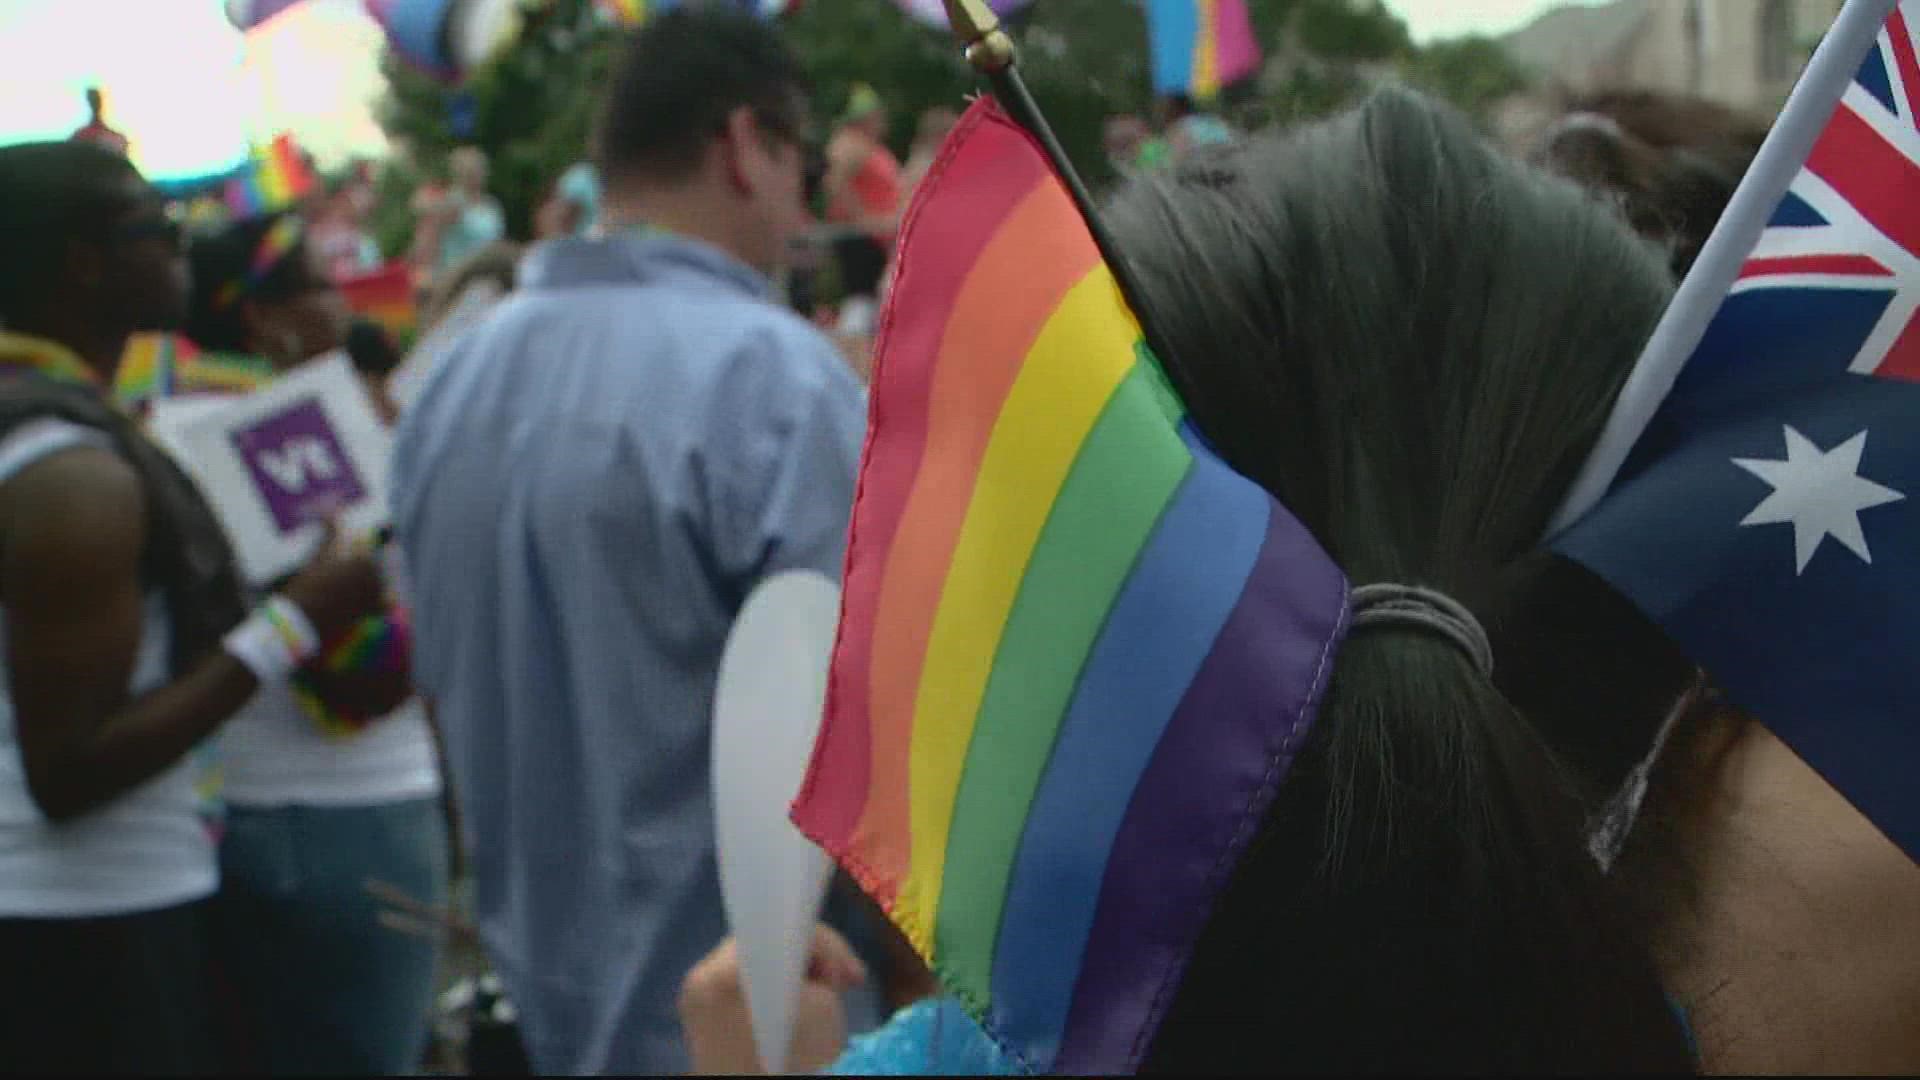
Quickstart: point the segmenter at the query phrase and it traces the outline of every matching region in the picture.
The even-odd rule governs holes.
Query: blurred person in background
[[[89,87],[84,94],[89,114],[89,121],[70,136],[73,141],[89,143],[103,148],[125,157],[129,148],[129,141],[125,136],[108,125],[104,119],[104,105],[102,91],[97,87]]]
[[[315,250],[330,278],[338,280],[378,270],[384,264],[381,251],[364,225],[372,203],[371,184],[356,171],[346,174],[330,185],[318,202],[315,212],[309,220],[309,244]]]
[[[0,580],[5,650],[0,666],[0,1045],[7,1067],[27,1072],[205,1073],[218,1064],[210,997],[208,903],[219,882],[216,839],[196,750],[265,690],[283,688],[320,646],[379,610],[383,587],[372,556],[334,541],[249,613],[232,550],[214,513],[193,484],[107,395],[132,332],[175,330],[187,308],[187,276],[178,223],[163,215],[161,200],[123,156],[85,141],[0,147]]]
[[[927,108],[921,115],[902,175],[902,210],[931,168],[943,144],[957,122],[959,115],[952,109],[941,105]]]
[[[1700,251],[1768,132],[1767,121],[1701,98],[1634,89],[1570,97],[1558,117],[1535,138],[1528,156],[1535,163],[1609,196],[1637,231],[1667,247],[1675,274],[1683,276]]]
[[[231,982],[245,1040],[238,1066],[277,1074],[385,1075],[416,1070],[426,1043],[438,953],[435,941],[384,927],[368,882],[381,882],[428,906],[444,905],[448,891],[448,833],[436,745],[423,704],[411,694],[405,669],[352,670],[259,691],[221,737],[227,815],[217,927],[222,967]],[[187,335],[206,352],[258,358],[261,384],[315,357],[346,348],[380,404],[381,370],[398,361],[380,326],[353,319],[296,214],[284,213],[245,220],[191,245],[193,288]],[[383,635],[403,632],[405,613],[389,609],[371,629]]]
[[[536,213],[536,231],[538,239],[548,239],[559,236],[588,236],[598,225],[601,191],[597,172],[591,162],[577,162],[563,172]]]
[[[434,262],[436,272],[444,272],[487,245],[505,237],[505,215],[499,203],[487,190],[488,164],[485,153],[477,147],[460,147],[448,158],[453,185],[435,209],[440,224]]]
[[[653,18],[625,46],[596,127],[595,156],[605,188],[600,236],[548,240],[527,253],[515,291],[454,345],[400,422],[393,486],[396,529],[412,579],[419,683],[440,710],[471,863],[478,929],[516,1010],[533,1067],[539,1072],[673,1074],[689,1067],[673,1005],[681,977],[724,936],[710,781],[711,718],[718,662],[736,612],[762,579],[789,569],[838,574],[866,408],[859,384],[826,338],[776,298],[771,279],[796,233],[806,228],[806,79],[776,28],[746,14],[681,8]],[[843,927],[858,922],[839,893],[828,908]],[[854,1004],[857,1027],[875,1019],[872,1001]]]

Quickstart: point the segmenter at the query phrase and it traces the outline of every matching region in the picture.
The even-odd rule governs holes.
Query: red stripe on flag
[[[1788,274],[1823,274],[1849,276],[1891,277],[1892,271],[1871,257],[1860,255],[1810,255],[1752,259],[1744,264],[1739,275],[1741,279]]]
[[[1916,181],[1920,181],[1920,167],[1883,138],[1862,118],[1843,103],[1817,141],[1806,166],[1835,189],[1870,225],[1909,252],[1920,252],[1920,204],[1913,199]]]
[[[1899,336],[1890,347],[1873,374],[1881,377],[1920,383],[1920,311],[1916,311],[1910,318]]]
[[[1920,61],[1917,61],[1911,37],[1901,9],[1896,7],[1886,22],[1886,30],[1904,91],[1909,119],[1920,119]]]

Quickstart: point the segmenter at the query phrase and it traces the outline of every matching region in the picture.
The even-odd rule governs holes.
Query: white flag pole
[[[1560,532],[1589,511],[1608,490],[1635,444],[1670,391],[1777,207],[1899,0],[1849,0],[1809,62],[1721,218],[1657,326],[1622,389],[1608,421],[1548,530],[1549,537]]]

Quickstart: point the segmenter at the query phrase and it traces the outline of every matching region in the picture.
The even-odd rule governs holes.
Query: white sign
[[[712,765],[718,857],[724,908],[736,942],[755,1043],[764,1069],[776,1075],[785,1071],[812,936],[830,878],[830,859],[792,825],[787,811],[804,778],[819,727],[839,606],[839,589],[817,572],[791,572],[770,577],[749,597],[733,627],[721,660],[715,698]]]
[[[336,517],[347,531],[371,531],[387,524],[387,475],[392,441],[348,358],[341,352],[308,362],[251,395],[227,397],[170,399],[156,403],[148,426],[154,438],[174,456],[210,501],[236,550],[244,577],[254,585],[267,585],[296,570],[310,554],[324,520]]]

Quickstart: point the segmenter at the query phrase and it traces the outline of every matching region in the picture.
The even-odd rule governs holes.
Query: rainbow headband
[[[263,236],[257,246],[248,269],[244,275],[225,284],[216,295],[216,306],[223,308],[233,305],[250,293],[297,248],[304,236],[304,224],[299,217],[289,214],[276,219]]]
[[[1305,528],[1264,489],[1233,471],[1209,448],[1149,348],[1085,223],[1036,142],[987,99],[966,113],[910,207],[882,326],[823,727],[793,818],[877,899],[944,983],[1015,1061],[1037,1072],[1112,1073],[1137,1069],[1219,894],[1309,732],[1349,615],[1347,581]]]

